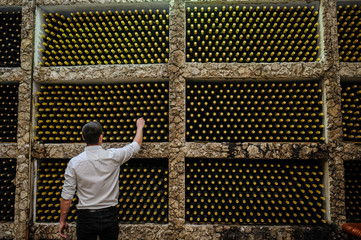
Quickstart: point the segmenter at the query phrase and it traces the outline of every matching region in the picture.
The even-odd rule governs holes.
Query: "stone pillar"
[[[339,70],[337,24],[337,5],[335,0],[323,0],[320,2],[321,22],[321,30],[323,38],[323,63],[325,74],[323,79],[324,99],[324,106],[326,130],[326,140],[328,155],[326,160],[325,183],[325,189],[326,197],[328,222],[335,228],[334,237],[340,238],[341,226],[346,220],[345,205],[344,166],[341,157],[343,145],[342,138],[342,126],[341,103],[341,88]]]
[[[168,65],[169,77],[169,164],[169,220],[173,231],[172,235],[176,236],[183,228],[185,221],[184,217],[185,215],[185,90],[186,80],[182,75],[185,62],[185,5],[184,1],[178,0],[170,1],[170,33],[169,40],[170,52]]]
[[[17,143],[11,144],[0,144],[0,147],[6,151],[1,151],[0,157],[17,158],[16,175],[14,182],[16,188],[15,193],[14,218],[13,223],[0,223],[0,228],[5,230],[0,232],[0,238],[26,239],[29,220],[31,179],[29,174],[30,166],[29,148],[30,140],[31,112],[31,84],[32,72],[33,50],[34,9],[33,1],[19,0],[1,1],[0,7],[12,6],[20,7],[22,12],[21,40],[20,53],[20,67],[10,68],[0,68],[0,82],[14,83],[19,85],[18,92],[18,118]]]

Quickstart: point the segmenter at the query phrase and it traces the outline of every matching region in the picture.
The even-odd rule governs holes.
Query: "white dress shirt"
[[[118,205],[119,185],[119,178],[120,166],[133,157],[133,155],[139,151],[140,147],[137,142],[134,142],[122,148],[113,148],[105,150],[100,146],[89,146],[85,147],[85,151],[70,160],[66,169],[64,176],[65,178],[61,196],[64,199],[68,200],[72,199],[76,190],[79,200],[77,209],[99,209]]]

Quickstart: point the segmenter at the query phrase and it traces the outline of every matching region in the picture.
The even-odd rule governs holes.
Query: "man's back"
[[[62,197],[70,197],[73,193],[75,189],[73,189],[74,183],[72,182],[76,180],[76,187],[79,200],[77,209],[100,209],[102,208],[116,205],[118,201],[119,185],[119,166],[123,164],[139,151],[139,147],[138,143],[134,142],[123,148],[105,150],[100,146],[87,146],[84,152],[75,157],[70,160],[69,165],[65,173],[65,178],[71,181],[65,181]]]

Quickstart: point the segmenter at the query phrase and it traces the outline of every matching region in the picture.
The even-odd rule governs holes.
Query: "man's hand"
[[[143,129],[145,125],[145,120],[143,118],[139,118],[136,123],[137,129],[136,134],[133,140],[133,141],[138,143],[140,147],[141,147],[143,140]]]
[[[138,129],[141,128],[141,129],[144,128],[145,124],[145,120],[142,118],[138,118],[140,119],[137,119],[136,125]]]
[[[67,238],[67,235],[66,237],[65,231],[68,232],[69,232],[68,225],[68,223],[66,222],[60,222],[59,233],[62,238]]]

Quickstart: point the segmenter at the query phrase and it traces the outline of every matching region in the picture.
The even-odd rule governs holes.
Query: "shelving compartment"
[[[16,176],[16,159],[10,158],[1,158],[0,161],[0,222],[11,222],[14,220],[15,198],[15,187],[14,180]]]
[[[119,218],[121,222],[136,223],[156,223],[161,224],[168,223],[168,210],[169,184],[168,159],[151,159],[132,159],[120,167],[120,183],[119,210]]]
[[[17,135],[18,113],[18,84],[12,84],[0,83],[0,94],[1,92],[0,99],[0,142],[17,142]]]
[[[318,2],[306,3],[272,4],[262,4],[256,5],[251,3],[237,4],[227,4],[205,3],[186,3],[186,62],[238,62],[242,63],[259,62],[311,62],[320,60],[319,25],[319,19]]]
[[[346,218],[347,222],[361,222],[361,160],[355,161],[344,161],[345,175],[345,182],[346,214]]]
[[[158,3],[133,4],[126,3],[120,4],[71,6],[39,6],[37,10],[37,27],[39,34],[36,45],[40,52],[37,53],[36,58],[40,66],[67,66],[121,64],[140,64],[167,63],[169,58],[169,8],[167,2],[156,2]]]
[[[338,32],[339,54],[339,58],[341,62],[360,62],[361,60],[360,42],[361,38],[361,28],[360,30],[361,23],[359,19],[361,16],[361,6],[360,2],[356,1],[337,1],[337,18]]]
[[[16,6],[10,7],[4,6],[0,6],[0,67],[20,67],[20,58],[21,36],[22,12],[22,8]]]
[[[103,142],[127,142],[132,141],[136,131],[136,120],[141,117],[145,118],[147,122],[144,131],[144,140],[152,142],[164,142],[168,141],[168,89],[169,85],[168,82],[135,82],[133,83],[109,84],[88,85],[72,84],[41,85],[37,93],[36,134],[35,140],[47,143],[82,142],[81,133],[81,129],[85,123],[96,120],[102,124],[104,135]]]
[[[295,161],[277,160],[249,160],[227,159],[201,159],[187,158],[186,163],[186,221],[194,223],[250,224],[267,225],[314,225],[326,223],[325,211],[325,203],[323,179],[324,174],[321,161],[311,160],[299,160]]]
[[[224,82],[189,80],[186,87],[186,141],[239,142],[324,142],[323,130],[324,128],[323,121],[322,89],[320,83],[316,81],[250,82]]]
[[[342,116],[343,136],[343,140],[347,142],[361,142],[361,129],[360,125],[361,121],[360,109],[361,89],[361,85],[359,81],[347,81],[343,80],[345,81],[341,81],[342,93],[341,102],[342,100]]]
[[[162,224],[168,222],[168,160],[161,158],[159,159],[131,159],[120,167],[119,184],[120,193],[119,196],[119,202],[117,206],[119,213],[119,222],[130,223],[155,223]],[[36,161],[38,165],[37,172],[36,201],[36,222],[58,222],[60,214],[60,200],[62,188],[64,181],[64,174],[69,160],[65,159],[41,159]],[[67,220],[71,223],[77,219],[77,212],[76,208],[78,201],[76,194],[73,199]]]

